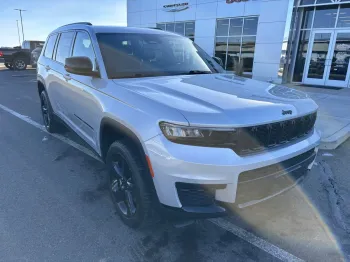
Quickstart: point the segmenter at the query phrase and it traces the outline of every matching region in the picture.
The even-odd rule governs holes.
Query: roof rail
[[[75,22],[77,23],[72,23],[64,25],[62,26],[76,25],[80,24],[83,25],[87,25],[92,26],[92,23],[88,22]]]

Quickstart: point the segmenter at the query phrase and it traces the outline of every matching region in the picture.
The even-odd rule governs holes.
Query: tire
[[[12,64],[8,63],[3,64],[5,65],[5,67],[11,70],[13,69],[13,68]]]
[[[152,222],[151,215],[154,210],[152,203],[152,192],[148,186],[145,176],[150,176],[148,169],[140,158],[137,153],[133,152],[125,141],[115,141],[110,147],[107,154],[106,162],[109,172],[109,190],[117,212],[123,222],[128,226],[132,228],[143,228],[152,224],[154,220]]]
[[[16,70],[20,70],[18,71],[25,70],[27,67],[27,63],[25,61],[26,59],[22,57],[16,57],[13,61],[13,68]]]
[[[54,114],[46,91],[44,89],[40,94],[40,101],[41,109],[44,125],[46,129],[49,133],[58,133],[60,130],[60,124],[57,120]]]

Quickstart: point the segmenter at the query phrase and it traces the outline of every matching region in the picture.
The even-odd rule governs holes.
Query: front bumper
[[[320,139],[319,133],[315,130],[311,136],[288,146],[271,151],[249,156],[239,156],[230,149],[199,147],[176,144],[167,140],[164,136],[160,135],[145,142],[148,154],[150,158],[154,173],[154,182],[159,201],[169,209],[176,210],[190,214],[198,214],[202,216],[211,217],[226,214],[225,203],[234,203],[241,208],[258,203],[281,193],[290,188],[303,179],[307,169],[311,167],[315,158]],[[191,189],[194,185],[195,190]]]

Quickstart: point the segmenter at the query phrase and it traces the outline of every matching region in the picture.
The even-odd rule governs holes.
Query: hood
[[[220,126],[243,126],[261,124],[284,120],[307,114],[317,110],[317,106],[315,102],[309,98],[305,93],[289,88],[255,80],[235,76],[231,74],[204,74],[200,75],[193,75],[173,76],[124,79],[112,80],[117,84],[123,87],[146,97],[156,102],[177,110],[186,118],[191,125]]]

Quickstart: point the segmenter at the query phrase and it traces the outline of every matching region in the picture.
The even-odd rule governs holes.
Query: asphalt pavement
[[[199,221],[190,226],[178,228],[165,221],[154,227],[143,230],[132,230],[125,226],[116,214],[107,191],[106,172],[102,163],[91,157],[83,142],[68,130],[59,136],[52,136],[45,132],[41,125],[40,105],[36,87],[35,70],[28,70],[20,72],[0,68],[0,261],[186,261],[340,261],[349,259],[350,243],[346,243],[347,213],[342,211],[350,207],[341,201],[348,192],[345,185],[350,179],[343,179],[329,188],[328,181],[338,181],[339,174],[347,170],[350,144],[340,146],[339,157],[345,160],[335,162],[334,150],[331,156],[322,151],[316,166],[304,184],[270,201],[241,211],[235,215],[224,219]],[[340,201],[339,207],[332,207]]]

